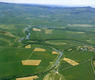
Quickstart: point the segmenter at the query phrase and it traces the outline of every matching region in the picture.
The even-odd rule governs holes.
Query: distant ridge
[[[16,5],[14,4],[19,5],[31,6],[35,6],[46,7],[59,8],[94,8],[90,6],[64,6],[60,5],[62,6],[58,5],[50,5],[38,4],[31,4],[19,3],[12,3],[4,2],[0,2],[0,4],[12,4]]]
[[[41,24],[45,25],[47,24],[51,26],[51,24],[54,26],[61,26],[69,24],[67,23],[72,24],[95,24],[95,8],[89,7],[90,6],[84,7],[70,7],[62,6],[46,5],[30,4],[22,4],[12,3],[8,3],[0,2],[0,23],[3,24],[22,24],[20,23],[26,24],[24,23],[29,24],[31,24],[31,22],[35,25],[41,25]]]

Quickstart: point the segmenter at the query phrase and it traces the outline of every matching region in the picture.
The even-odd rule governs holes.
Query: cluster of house
[[[87,46],[78,46],[77,49],[78,50],[84,51],[88,51],[95,52],[95,48],[93,46],[89,46],[85,45]]]

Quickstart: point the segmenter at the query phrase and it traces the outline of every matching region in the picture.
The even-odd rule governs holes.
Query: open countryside
[[[95,80],[95,8],[89,7],[56,7],[48,6],[34,5],[22,4],[4,3],[0,3],[0,80]]]

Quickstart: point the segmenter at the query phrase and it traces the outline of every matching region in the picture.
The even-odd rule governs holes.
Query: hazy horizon
[[[88,6],[95,7],[95,0],[34,0],[36,1],[32,0],[0,0],[0,2],[14,3],[27,4],[32,4],[45,5],[49,5],[62,6],[75,7],[84,7]]]

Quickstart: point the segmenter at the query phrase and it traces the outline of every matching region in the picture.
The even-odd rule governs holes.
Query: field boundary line
[[[91,59],[91,65],[94,75],[95,78],[95,71],[93,63],[93,56]]]

